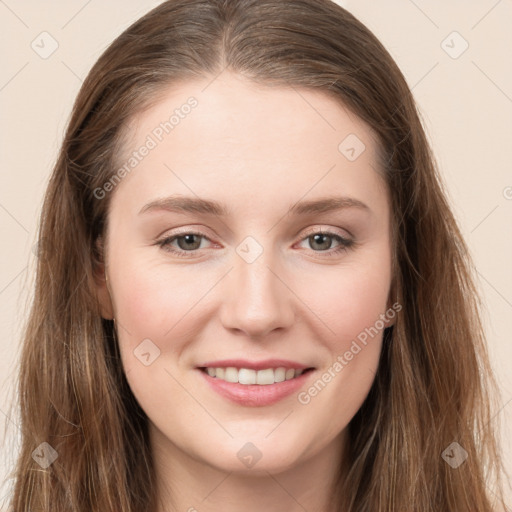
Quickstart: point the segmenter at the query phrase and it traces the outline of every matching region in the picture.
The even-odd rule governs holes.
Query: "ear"
[[[114,318],[113,308],[106,271],[106,268],[104,254],[104,244],[101,235],[97,240],[95,245],[93,267],[94,279],[97,297],[101,315],[104,319],[111,320]]]

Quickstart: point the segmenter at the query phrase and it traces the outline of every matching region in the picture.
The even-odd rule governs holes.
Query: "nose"
[[[262,339],[277,329],[285,329],[293,325],[294,319],[293,299],[294,295],[289,289],[286,277],[269,250],[265,250],[256,260],[249,263],[237,254],[234,254],[234,267],[226,277],[227,283],[221,308],[221,320],[223,325],[226,329],[244,332],[247,337]]]

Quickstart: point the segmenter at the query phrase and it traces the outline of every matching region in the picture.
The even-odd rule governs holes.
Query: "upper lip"
[[[240,359],[223,359],[225,360],[208,361],[198,366],[198,368],[206,368],[231,367],[258,370],[283,367],[287,369],[302,369],[313,368],[310,366],[293,361],[281,359],[269,359],[258,361],[252,361]]]

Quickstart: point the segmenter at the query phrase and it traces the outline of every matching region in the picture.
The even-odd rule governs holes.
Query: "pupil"
[[[183,249],[191,249],[191,248],[195,249],[198,243],[197,240],[194,244],[194,237],[197,235],[191,234],[186,234],[188,235],[184,235],[179,239],[178,240],[180,246],[180,240],[183,241],[184,239],[184,243],[185,247],[180,247]]]
[[[327,235],[321,234],[317,234],[313,236],[314,243],[319,243],[321,246],[322,244],[321,240],[324,239],[330,240],[329,239],[331,238]],[[320,238],[320,243],[318,240],[318,238]],[[327,243],[327,246],[331,244]],[[324,249],[325,249],[329,247],[324,247]]]

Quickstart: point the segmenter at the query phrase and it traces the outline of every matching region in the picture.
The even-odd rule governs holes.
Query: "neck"
[[[307,459],[299,460],[291,467],[277,471],[268,471],[263,467],[242,471],[231,471],[210,465],[207,461],[201,460],[186,453],[168,439],[150,422],[150,435],[156,479],[157,497],[157,512],[238,512],[242,510],[249,512],[259,512],[263,510],[270,512],[303,512],[308,509],[318,512],[333,512],[333,495],[335,486],[340,476],[340,472],[345,434],[345,430],[321,450]]]

